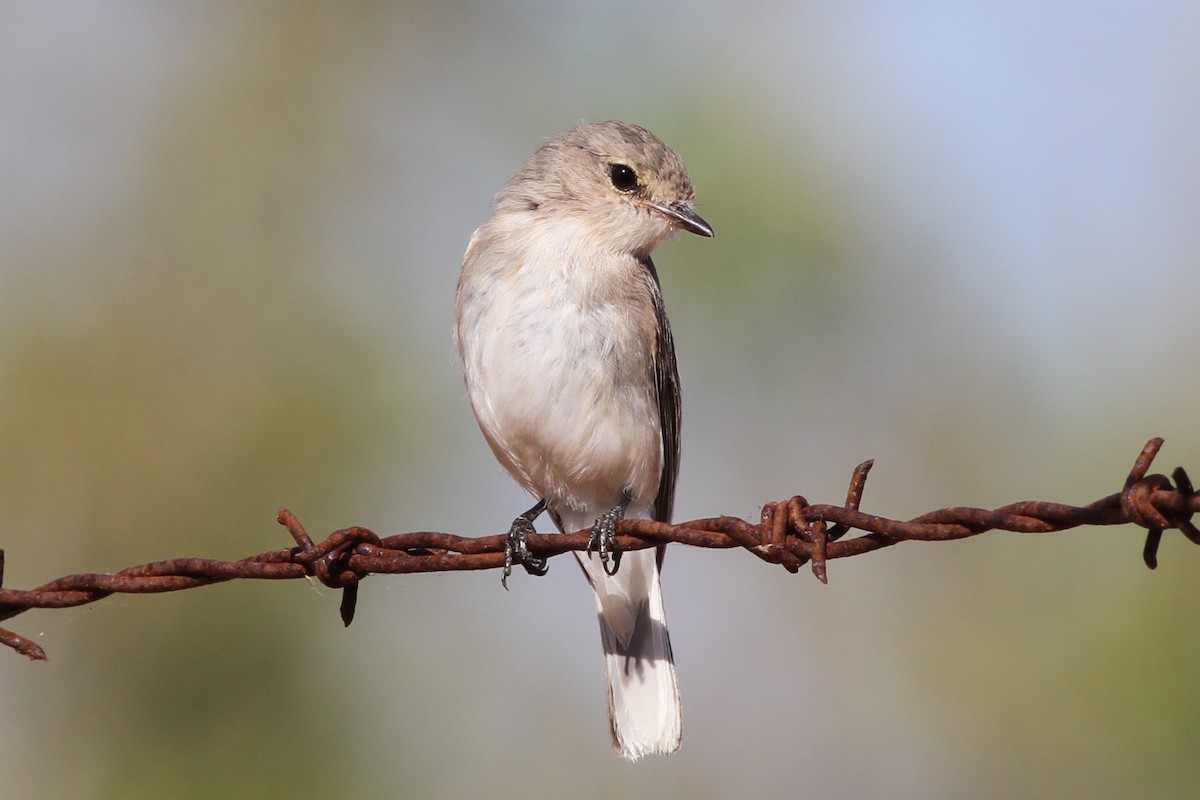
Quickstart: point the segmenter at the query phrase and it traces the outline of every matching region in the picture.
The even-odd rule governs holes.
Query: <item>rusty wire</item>
[[[1134,524],[1148,531],[1142,557],[1151,570],[1157,566],[1157,550],[1164,530],[1177,528],[1192,542],[1200,545],[1200,533],[1190,519],[1200,508],[1200,500],[1182,466],[1170,477],[1147,473],[1164,440],[1150,440],[1136,459],[1122,490],[1082,507],[1043,501],[1023,501],[991,510],[968,507],[943,508],[904,522],[860,512],[859,508],[871,460],[855,468],[844,505],[811,505],[801,496],[766,504],[756,525],[729,515],[674,524],[638,519],[623,520],[617,527],[617,544],[621,550],[642,549],[667,542],[709,548],[744,548],[766,562],[777,564],[794,573],[808,563],[816,577],[825,583],[827,560],[863,554],[905,541],[944,541],[966,538],[991,530],[1044,534],[1084,526]],[[316,544],[289,510],[277,515],[297,545],[233,561],[183,557],[133,566],[113,574],[85,573],[62,577],[31,590],[0,589],[0,621],[34,608],[65,608],[91,603],[115,593],[155,593],[182,590],[237,579],[282,580],[315,577],[327,586],[344,589],[340,615],[347,626],[353,618],[359,580],[373,573],[390,574],[503,568],[506,536],[469,537],[437,532],[412,532],[381,538],[364,527],[342,528]],[[590,531],[565,534],[530,534],[529,549],[539,558],[587,549]],[[0,628],[0,643],[30,658],[43,661],[47,656],[41,646],[11,631]],[[3,554],[0,550],[0,584],[3,576]],[[843,539],[853,529],[863,534]]]

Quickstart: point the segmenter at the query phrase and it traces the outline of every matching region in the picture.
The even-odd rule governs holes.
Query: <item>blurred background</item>
[[[0,14],[0,532],[8,588],[181,555],[236,558],[291,543],[273,516],[291,507],[316,537],[354,523],[387,534],[418,529],[495,535],[530,504],[488,452],[468,408],[451,340],[452,298],[462,251],[494,194],[544,138],[580,122],[619,118],[648,126],[684,156],[716,238],[680,237],[655,253],[677,341],[684,396],[684,446],[676,518],[757,514],[762,503],[800,493],[814,502],[841,502],[853,466],[876,458],[863,509],[900,518],[955,504],[991,506],[1029,498],[1085,503],[1116,491],[1147,438],[1167,438],[1156,471],[1199,466],[1197,339],[1200,334],[1200,12],[1190,3],[695,3],[460,3],[4,4]],[[558,559],[542,581],[518,574],[505,594],[495,573],[375,577],[363,584],[355,625],[340,627],[337,593],[304,582],[233,584],[165,596],[117,597],[77,610],[31,612],[8,623],[49,650],[47,664],[0,651],[0,769],[8,795],[27,798],[490,797],[1189,797],[1200,789],[1199,550],[1168,534],[1155,574],[1140,564],[1141,533],[1128,527],[1034,537],[994,534],[955,544],[910,545],[831,564],[829,587],[736,553],[673,548],[663,575],[686,712],[682,752],[630,766],[610,754],[593,601],[574,565]]]

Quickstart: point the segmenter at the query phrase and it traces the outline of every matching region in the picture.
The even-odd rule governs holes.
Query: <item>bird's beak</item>
[[[707,237],[714,237],[714,232],[711,226],[686,203],[678,202],[667,205],[650,202],[649,206],[665,216],[679,227],[695,234]]]

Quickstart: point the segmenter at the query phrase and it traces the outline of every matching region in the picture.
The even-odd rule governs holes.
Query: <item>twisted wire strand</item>
[[[1200,544],[1200,532],[1190,520],[1200,508],[1200,500],[1182,466],[1168,476],[1147,473],[1164,440],[1157,438],[1149,441],[1136,459],[1122,490],[1082,507],[1046,501],[1023,501],[992,509],[950,506],[905,521],[864,513],[859,508],[872,461],[857,466],[852,476],[844,505],[810,504],[801,496],[764,504],[758,524],[728,515],[673,524],[641,519],[622,520],[617,527],[617,546],[623,550],[641,549],[667,543],[722,549],[740,548],[794,573],[807,563],[818,580],[827,581],[827,561],[868,553],[906,541],[951,541],[994,530],[1021,533],[1050,533],[1085,526],[1133,524],[1147,531],[1142,560],[1153,570],[1157,565],[1157,553],[1164,531],[1175,528],[1194,544]],[[285,580],[313,577],[330,587],[342,589],[341,617],[347,626],[353,619],[359,581],[370,575],[504,568],[507,535],[468,537],[447,533],[418,531],[381,538],[365,527],[338,529],[320,542],[314,542],[294,514],[285,509],[277,517],[296,543],[294,547],[270,551],[234,561],[199,558],[181,558],[146,563],[111,573],[83,573],[65,576],[29,590],[0,589],[0,621],[34,608],[67,608],[95,602],[115,593],[157,593],[183,590],[236,579]],[[543,559],[589,548],[590,530],[561,534],[530,534],[527,543],[533,555]],[[46,660],[45,651],[36,643],[12,631],[0,628],[0,644],[34,660]],[[0,585],[3,579],[3,554],[0,550]]]

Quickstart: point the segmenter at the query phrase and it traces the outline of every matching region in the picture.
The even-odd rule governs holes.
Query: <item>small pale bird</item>
[[[561,532],[592,528],[592,549],[576,556],[594,590],[604,649],[611,731],[615,751],[629,759],[677,751],[681,735],[680,701],[659,580],[664,547],[619,553],[613,546],[616,523],[626,515],[670,521],[679,460],[680,394],[673,342],[651,251],[678,230],[713,237],[712,227],[695,212],[693,186],[681,158],[653,134],[635,125],[613,121],[579,126],[545,142],[495,197],[491,217],[473,234],[465,254],[456,295],[456,340],[472,410],[497,460],[538,502],[513,522],[506,561],[542,575],[546,565],[528,551],[525,539],[538,515],[546,509]]]

